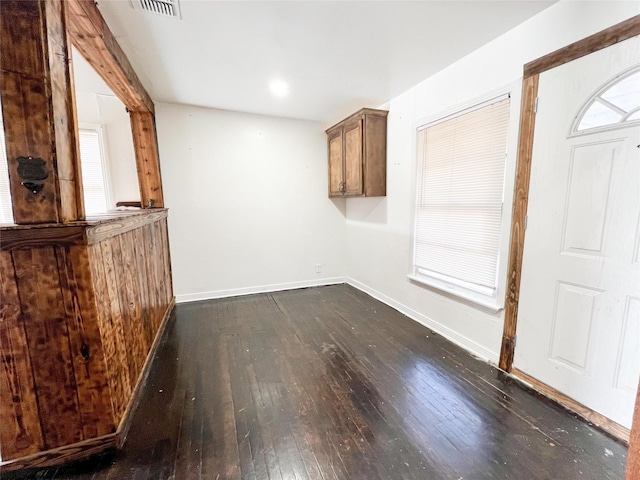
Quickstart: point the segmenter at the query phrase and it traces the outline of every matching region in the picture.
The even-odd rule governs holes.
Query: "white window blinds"
[[[109,203],[107,193],[104,171],[101,134],[98,126],[94,128],[83,128],[79,130],[79,139],[86,215],[106,212]],[[0,223],[13,223],[13,219],[6,153],[3,125],[0,121]]]
[[[13,216],[9,182],[5,140],[3,125],[0,120],[0,223],[13,223]]]
[[[107,211],[108,200],[105,185],[105,176],[103,170],[102,151],[100,133],[98,129],[90,129],[80,128],[79,133],[80,155],[81,159],[85,209],[85,214],[90,215],[98,213],[103,213]]]
[[[503,196],[509,117],[509,97],[503,97],[422,128],[418,131],[418,167],[414,251],[414,277],[428,279],[453,285],[494,298],[497,286],[497,272],[501,233]]]

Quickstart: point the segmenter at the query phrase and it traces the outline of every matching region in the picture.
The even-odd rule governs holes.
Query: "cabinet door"
[[[362,195],[363,191],[362,170],[362,120],[360,119],[354,122],[346,124],[344,128],[345,156],[345,195]]]
[[[343,193],[341,189],[343,178],[343,145],[342,128],[334,132],[331,133],[328,138],[329,162],[329,196],[341,196]]]

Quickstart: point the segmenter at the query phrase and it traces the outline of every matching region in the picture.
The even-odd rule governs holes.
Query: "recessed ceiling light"
[[[281,80],[273,80],[270,84],[270,89],[273,94],[278,97],[282,97],[286,96],[289,92],[289,85],[285,82]]]

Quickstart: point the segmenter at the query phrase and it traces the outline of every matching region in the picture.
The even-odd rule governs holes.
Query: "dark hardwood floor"
[[[178,305],[164,335],[124,449],[74,466],[30,472],[28,478],[47,479],[327,479],[466,479],[622,479],[627,448],[544,398],[521,387],[500,372],[394,310],[351,287],[338,285]]]

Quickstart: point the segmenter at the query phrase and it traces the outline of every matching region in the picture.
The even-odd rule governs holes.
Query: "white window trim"
[[[437,292],[444,292],[456,298],[494,312],[501,312],[504,308],[507,280],[511,225],[513,206],[513,193],[515,178],[521,104],[522,76],[516,80],[468,101],[462,102],[440,111],[439,113],[418,119],[413,126],[413,151],[412,190],[410,245],[411,253],[409,259],[407,279],[419,286],[425,286]],[[414,273],[416,203],[419,144],[418,139],[420,129],[463,111],[471,109],[508,94],[511,98],[507,152],[503,198],[503,211],[501,227],[501,237],[498,257],[497,276],[497,287],[492,295],[487,295],[459,283],[455,285],[445,279],[428,276],[417,277]]]
[[[78,124],[78,130],[88,130],[97,132],[100,149],[100,153],[102,161],[101,163],[103,178],[103,180],[107,210],[111,210],[116,207],[112,201],[113,196],[111,188],[112,182],[111,183],[110,172],[108,166],[109,162],[107,152],[107,148],[104,139],[103,126],[99,124],[85,123],[83,122]]]

